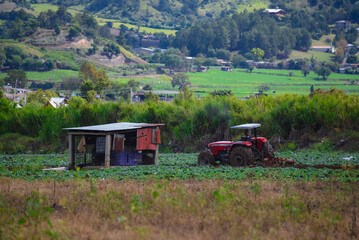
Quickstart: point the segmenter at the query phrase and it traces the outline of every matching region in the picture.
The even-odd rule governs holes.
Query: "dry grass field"
[[[6,178],[0,178],[0,239],[202,239],[358,239],[359,183],[355,182],[348,183],[332,182],[253,181],[249,180],[243,181],[156,180],[134,181],[94,180],[89,175],[89,179],[75,179],[63,182],[53,181],[28,181]]]

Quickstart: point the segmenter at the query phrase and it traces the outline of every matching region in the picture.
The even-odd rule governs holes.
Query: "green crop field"
[[[51,81],[60,82],[64,78],[78,77],[78,73],[77,71],[58,69],[54,70],[45,72],[26,72],[28,79],[32,80]]]
[[[211,92],[215,90],[231,90],[238,97],[245,97],[258,92],[258,88],[262,85],[268,86],[270,89],[264,93],[271,95],[286,94],[288,93],[293,94],[305,95],[309,94],[311,85],[315,88],[320,88],[326,90],[333,88],[341,89],[348,94],[359,94],[359,84],[351,84],[351,80],[359,80],[359,76],[355,75],[332,73],[326,81],[317,80],[317,75],[312,72],[304,78],[300,70],[259,69],[254,69],[252,73],[247,72],[246,69],[236,69],[232,72],[224,72],[216,69],[212,69],[204,73],[187,73],[191,84],[195,86],[193,90],[196,96],[206,96]],[[117,73],[112,73],[108,72],[109,76],[114,80],[124,83],[128,82],[132,78],[144,85],[149,84],[154,87],[154,90],[178,90],[178,87],[173,88],[171,84],[171,77],[165,75],[143,76],[137,76],[122,78],[116,78]],[[26,72],[28,79],[35,80],[60,82],[63,78],[78,77],[78,71],[57,69],[52,71],[38,72]],[[0,78],[6,77],[6,73],[1,73]],[[293,76],[289,76],[290,72]]]
[[[182,180],[191,179],[207,180],[212,179],[240,180],[249,178],[260,179],[307,181],[318,180],[327,181],[331,179],[337,179],[341,181],[347,181],[352,178],[359,182],[359,170],[347,170],[338,169],[334,170],[326,168],[310,168],[302,169],[290,167],[286,168],[264,168],[260,167],[250,168],[234,168],[229,166],[211,167],[196,166],[198,154],[160,154],[158,166],[135,166],[83,171],[65,171],[61,172],[47,171],[40,170],[47,167],[52,167],[67,166],[68,155],[56,154],[48,155],[4,155],[0,156],[0,176],[18,178],[29,180],[41,179],[42,180],[50,179],[65,180],[75,177],[85,178],[90,174],[93,178],[100,179],[106,178],[115,179],[178,179]],[[295,158],[298,164],[313,165],[345,165],[350,169],[350,166],[359,165],[359,154],[338,152],[326,153],[308,150],[300,152],[288,152],[277,153],[280,157]]]

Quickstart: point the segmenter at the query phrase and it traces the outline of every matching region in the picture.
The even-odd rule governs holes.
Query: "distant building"
[[[312,51],[325,52],[334,53],[335,51],[335,50],[334,46],[312,46],[311,49]]]
[[[51,106],[55,108],[63,107],[67,106],[67,100],[66,98],[58,97],[54,97],[50,99],[49,102],[47,102],[45,106]]]
[[[217,62],[222,65],[225,65],[230,64],[232,63],[228,61],[228,62],[222,59],[217,59]]]
[[[351,23],[350,21],[342,20],[341,21],[337,21],[336,24],[336,28],[339,29],[349,30],[351,27]]]
[[[141,47],[142,48],[135,48],[131,51],[137,55],[142,54],[154,55],[155,51],[154,49]]]
[[[169,102],[174,100],[175,96],[179,94],[179,91],[164,90],[162,91],[150,90],[152,91],[147,90],[143,90],[135,93],[132,96],[132,102],[143,102],[145,99],[145,93],[147,93],[151,92],[154,94],[158,95],[160,99],[160,101],[164,101]]]
[[[160,41],[160,39],[153,35],[144,35],[142,41],[142,46],[145,47],[157,47],[155,48],[159,47]]]
[[[197,70],[197,72],[207,72],[207,67],[203,66],[200,66]]]
[[[3,87],[5,95],[6,98],[11,100],[15,102],[20,102],[20,100],[24,99],[26,103],[26,98],[27,94],[32,93],[32,91],[27,89],[22,89],[16,88],[16,89],[9,85],[7,85],[3,86]]]
[[[278,9],[266,9],[262,12],[264,13],[276,16],[281,15],[279,16],[283,16],[285,14],[284,10],[280,9],[276,8]]]
[[[227,66],[222,66],[221,69],[221,71],[228,71],[228,72],[233,70],[229,67]]]

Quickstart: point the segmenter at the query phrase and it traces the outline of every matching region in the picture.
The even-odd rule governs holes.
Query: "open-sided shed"
[[[158,147],[161,142],[159,126],[163,126],[165,124],[134,123],[124,122],[108,124],[69,128],[63,128],[69,131],[69,167],[73,168],[77,166],[81,167],[88,166],[102,166],[106,168],[113,166],[147,165],[158,164]]]

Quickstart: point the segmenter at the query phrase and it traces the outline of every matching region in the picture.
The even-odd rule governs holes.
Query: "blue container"
[[[116,165],[121,166],[129,166],[138,165],[142,165],[142,153],[138,153],[135,151],[122,151],[116,153],[120,153],[115,155],[116,163]]]

